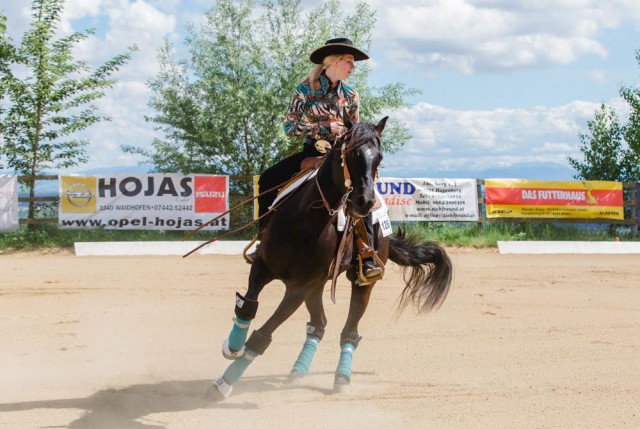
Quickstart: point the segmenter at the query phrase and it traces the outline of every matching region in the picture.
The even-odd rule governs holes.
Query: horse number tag
[[[390,220],[388,214],[383,214],[385,215],[381,216],[378,220],[380,227],[382,233],[384,237],[391,235],[393,231],[392,228]]]

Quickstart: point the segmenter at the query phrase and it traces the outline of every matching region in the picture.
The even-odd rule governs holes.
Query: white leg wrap
[[[225,339],[222,345],[222,353],[225,358],[230,360],[234,360],[243,355],[245,350],[245,349],[244,345],[239,351],[235,352],[231,351],[229,347],[228,339]]]
[[[233,387],[229,384],[225,382],[225,380],[221,377],[213,381],[212,383],[222,395],[226,398],[227,398],[231,395]]]

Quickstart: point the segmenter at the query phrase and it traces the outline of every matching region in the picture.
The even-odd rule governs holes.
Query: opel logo
[[[88,205],[94,197],[91,192],[90,188],[86,185],[81,183],[76,183],[68,186],[65,195],[68,201],[72,206],[80,208]]]

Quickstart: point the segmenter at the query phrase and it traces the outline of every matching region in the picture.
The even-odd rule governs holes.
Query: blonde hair
[[[308,76],[309,83],[313,83],[317,79],[323,70],[329,68],[330,66],[335,64],[343,58],[351,54],[336,54],[332,55],[329,55],[324,58],[322,63],[315,66],[310,72]]]

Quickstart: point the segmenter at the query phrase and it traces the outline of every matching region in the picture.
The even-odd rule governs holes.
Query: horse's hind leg
[[[334,386],[334,391],[341,393],[347,393],[349,390],[352,372],[352,364],[353,354],[359,343],[362,338],[358,333],[358,324],[364,314],[369,302],[370,296],[375,282],[368,285],[358,286],[352,282],[352,291],[349,312],[347,320],[341,334],[340,344],[341,352],[338,366],[335,373]]]
[[[305,300],[305,304],[310,314],[310,321],[306,326],[306,339],[302,349],[286,381],[287,384],[297,384],[309,371],[310,367],[318,346],[323,337],[327,321],[323,305],[322,297],[324,286],[322,283],[314,289]]]
[[[244,353],[231,364],[220,378],[214,380],[207,393],[208,398],[216,400],[223,399],[219,396],[228,397],[231,393],[232,387],[241,377],[248,367],[258,355],[262,355],[271,342],[272,333],[299,308],[307,296],[309,289],[302,287],[291,287],[287,286],[284,297],[275,312],[262,327],[254,331],[246,342]]]

